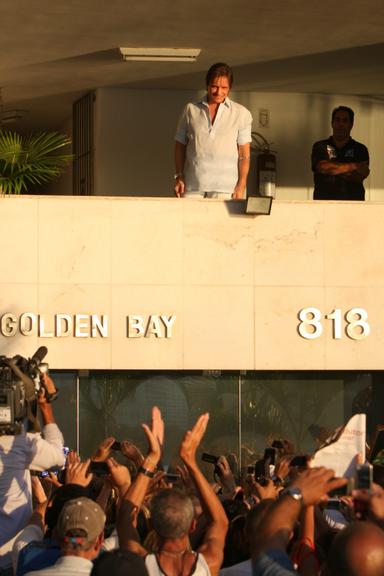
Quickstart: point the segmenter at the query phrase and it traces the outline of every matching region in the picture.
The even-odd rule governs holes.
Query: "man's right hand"
[[[384,492],[383,488],[379,485],[373,483],[371,491],[367,490],[353,490],[352,495],[353,499],[360,502],[364,503],[367,507],[373,520],[377,522],[383,527],[384,521]]]
[[[178,177],[176,180],[174,188],[174,192],[177,197],[179,198],[183,196],[184,195],[185,187],[185,183],[182,177]]]
[[[346,478],[335,478],[333,470],[322,467],[316,468],[309,468],[300,473],[290,485],[290,487],[298,487],[302,492],[304,504],[307,506],[318,504],[323,496],[335,489],[346,485],[348,481]]]

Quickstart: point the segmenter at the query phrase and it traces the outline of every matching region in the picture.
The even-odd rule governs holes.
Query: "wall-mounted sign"
[[[7,337],[12,337],[18,334],[25,336],[37,336],[41,338],[61,338],[65,337],[84,338],[105,338],[109,337],[110,323],[108,314],[55,314],[51,316],[42,315],[28,312],[17,315],[10,313],[4,313],[0,318],[0,335]],[[173,334],[173,329],[176,319],[176,315],[155,314],[147,315],[134,314],[126,316],[126,330],[122,327],[128,338],[138,338],[142,337],[171,338]]]
[[[341,339],[343,336],[343,328],[346,336],[354,340],[361,340],[367,337],[370,333],[370,326],[368,322],[368,313],[364,308],[356,307],[349,310],[343,315],[342,310],[338,308],[329,313],[324,315],[324,319],[332,321],[332,330],[334,339]],[[300,310],[298,315],[300,322],[298,326],[298,331],[301,336],[306,339],[315,339],[321,336],[323,332],[322,312],[317,307],[307,307]]]

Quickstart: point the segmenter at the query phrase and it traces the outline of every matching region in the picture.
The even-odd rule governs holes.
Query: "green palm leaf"
[[[20,194],[23,190],[27,191],[29,185],[39,185],[53,180],[59,177],[74,156],[61,153],[61,149],[70,145],[70,139],[63,135],[53,132],[44,132],[28,136],[23,136],[14,132],[0,130],[0,189],[5,194]]]

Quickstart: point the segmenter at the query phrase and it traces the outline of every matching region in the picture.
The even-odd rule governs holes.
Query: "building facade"
[[[167,423],[166,462],[172,464],[182,432],[204,410],[212,414],[204,451],[215,453],[234,451],[246,462],[262,451],[270,436],[291,438],[299,451],[313,451],[320,437],[343,423],[356,411],[367,412],[369,433],[380,423],[381,380],[384,363],[382,352],[384,311],[381,301],[384,282],[384,268],[379,247],[384,209],[381,203],[275,202],[270,216],[244,215],[242,202],[116,197],[32,197],[1,198],[3,216],[0,332],[2,354],[31,356],[40,345],[48,346],[47,360],[61,392],[55,409],[69,445],[88,455],[103,437],[130,438],[143,443],[139,423],[148,419],[152,404],[161,406]]]

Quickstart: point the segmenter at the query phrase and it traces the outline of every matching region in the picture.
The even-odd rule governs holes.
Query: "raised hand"
[[[108,458],[107,462],[110,473],[110,477],[112,481],[113,485],[114,485],[120,490],[124,489],[128,489],[131,483],[131,478],[130,473],[127,467],[118,463],[114,458]]]
[[[89,463],[90,465],[90,459],[88,459],[84,462],[82,462],[77,454],[74,452],[68,454],[66,466],[65,481],[66,484],[77,484],[85,487],[89,485],[92,479],[93,475],[88,473]]]
[[[146,424],[142,424],[143,429],[147,437],[148,443],[148,453],[145,460],[150,460],[150,462],[156,466],[158,463],[161,457],[162,446],[164,441],[164,422],[162,418],[160,409],[157,407],[153,407],[152,412],[152,423],[151,428]]]
[[[196,462],[196,452],[205,433],[208,424],[209,418],[209,414],[205,413],[199,417],[192,429],[192,430],[187,431],[181,443],[179,451],[180,456],[183,461],[187,466],[192,465]]]
[[[220,481],[224,488],[227,492],[231,492],[235,490],[236,484],[232,471],[230,467],[227,458],[221,454],[217,462],[217,466],[220,471],[219,477]]]
[[[106,460],[109,457],[110,453],[111,447],[115,441],[115,437],[106,437],[108,438],[104,439],[98,447],[95,453],[92,457],[92,460],[101,462]]]
[[[270,499],[277,499],[279,493],[279,489],[274,483],[271,479],[267,479],[265,485],[260,484],[260,483],[255,481],[252,485],[252,489],[256,492],[257,497],[261,500]]]
[[[322,467],[316,468],[309,468],[300,473],[291,484],[292,486],[300,488],[303,496],[304,503],[306,506],[318,504],[323,496],[333,490],[347,484],[347,478],[335,478],[333,470]]]
[[[140,466],[144,458],[144,456],[136,445],[130,441],[126,440],[121,442],[121,453],[127,458],[133,462],[138,467]]]

